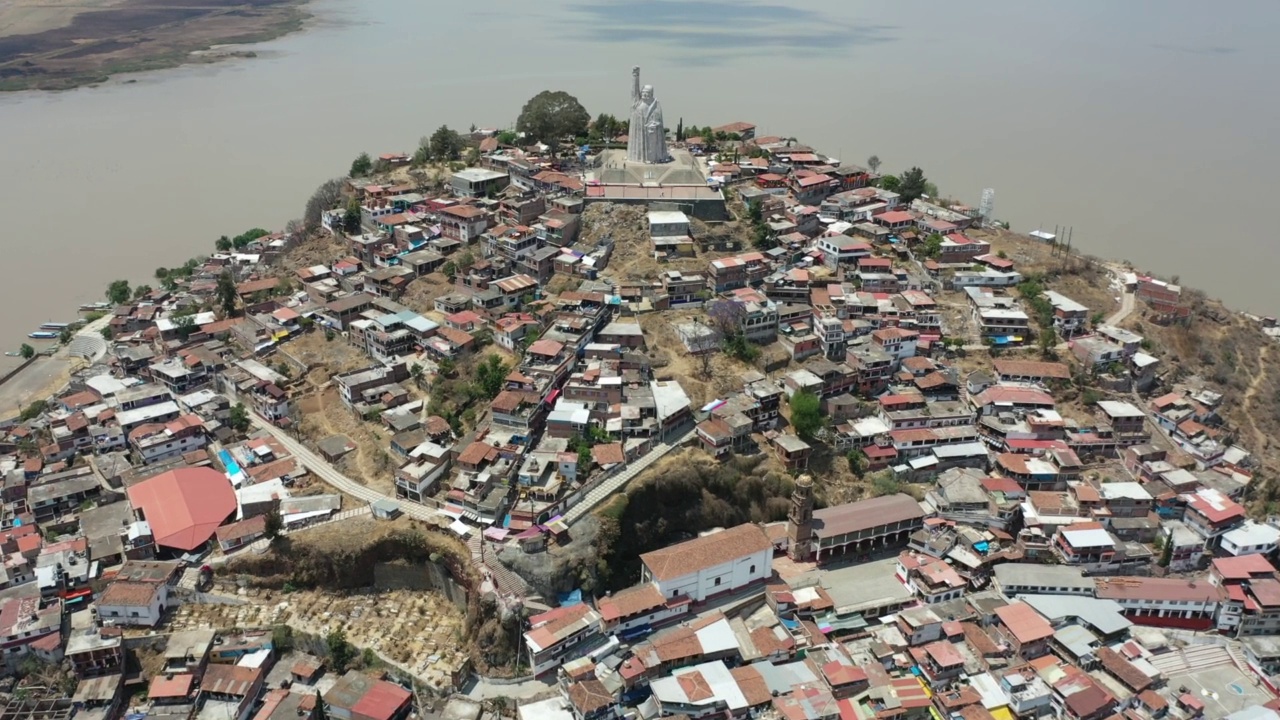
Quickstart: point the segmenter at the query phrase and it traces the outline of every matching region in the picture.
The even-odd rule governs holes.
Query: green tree
[[[440,360],[438,364],[438,370],[441,375],[447,377],[451,376],[456,369],[456,364],[451,358],[445,357]]]
[[[215,247],[218,252],[229,252],[232,248],[232,240],[227,236],[222,234],[215,242]]]
[[[457,265],[454,261],[451,260],[444,263],[441,268],[442,273],[451,280],[456,276],[458,270]]]
[[[799,390],[791,397],[789,403],[791,411],[791,423],[797,434],[806,441],[813,439],[823,423],[820,407],[820,400],[817,395],[806,390]]]
[[[460,158],[463,147],[463,142],[460,136],[446,125],[442,125],[432,135],[429,142],[432,156],[438,161],[454,161]]]
[[[238,291],[234,280],[229,269],[226,269],[219,275],[215,291],[218,303],[228,317],[235,315],[238,296]]]
[[[517,133],[510,130],[506,130],[497,134],[496,139],[500,145],[510,145],[515,144],[519,137]]]
[[[232,239],[232,245],[236,250],[240,250],[244,248],[254,241],[270,234],[267,230],[260,228],[254,228],[238,235]]]
[[[873,496],[877,497],[898,494],[902,490],[900,482],[896,479],[891,470],[886,469],[873,474],[870,478],[870,488]]]
[[[130,283],[126,280],[116,280],[111,282],[106,291],[105,296],[108,301],[117,305],[123,304],[128,302],[131,296]]]
[[[498,355],[488,355],[476,368],[474,386],[477,394],[486,399],[492,399],[500,392],[508,372],[508,368]]]
[[[368,153],[362,152],[353,161],[350,167],[349,176],[355,178],[366,176],[372,171],[373,163],[371,158]]]
[[[1156,538],[1161,551],[1161,555],[1159,559],[1159,566],[1167,568],[1172,560],[1173,543],[1168,541],[1162,534]]]
[[[420,138],[419,146],[415,152],[411,162],[415,166],[419,166],[427,164],[432,158],[430,143],[430,137],[424,136]]]
[[[360,232],[362,223],[361,202],[356,198],[352,197],[348,201],[343,218],[343,228],[346,233],[351,234],[355,234]]]
[[[317,689],[315,695],[313,720],[328,720],[327,708],[321,696],[319,689]]]
[[[939,256],[944,237],[937,233],[932,233],[926,238],[922,252],[924,256],[931,258],[935,258]]]
[[[767,224],[761,223],[755,226],[752,236],[752,243],[755,248],[762,250],[768,250],[778,245],[777,241]]]
[[[914,166],[902,174],[898,191],[901,196],[901,201],[905,204],[909,204],[916,199],[927,193],[927,180],[921,168]]]
[[[410,370],[410,377],[418,388],[422,388],[425,377],[425,372],[421,364],[414,364]]]
[[[35,355],[35,350],[30,344],[23,343],[20,347],[19,354],[24,359],[32,359]]]
[[[100,330],[100,334],[104,339],[109,341],[114,338],[114,330],[109,326],[105,326]]]
[[[872,173],[876,173],[881,165],[881,161],[878,155],[872,154],[866,161],[868,167]]]
[[[144,284],[135,287],[132,294],[134,300],[140,300],[152,292],[152,286]]]
[[[59,342],[64,345],[69,344],[75,335],[70,327],[64,327],[59,334]]]
[[[19,416],[21,421],[28,421],[40,416],[47,408],[48,404],[46,400],[38,400],[31,403],[23,409]]]
[[[279,539],[283,537],[284,524],[283,519],[278,507],[272,507],[265,517],[264,536],[274,545]]]
[[[186,342],[198,329],[195,323],[193,315],[182,315],[175,319],[175,331],[182,342]]]
[[[162,266],[155,269],[153,276],[158,281],[163,281],[167,277],[170,272],[168,268]]]
[[[897,176],[891,175],[885,175],[878,180],[878,187],[891,192],[899,192],[901,187],[901,181]]]
[[[246,407],[241,403],[236,403],[230,410],[227,425],[237,432],[244,432],[248,430],[251,424],[250,416]]]
[[[683,142],[685,138],[683,128],[683,120],[681,116],[678,121],[676,128],[675,134],[675,138],[677,142]]]
[[[1041,329],[1038,335],[1038,348],[1043,359],[1050,360],[1056,359],[1057,354],[1056,351],[1055,335],[1049,330]]]
[[[343,629],[336,629],[328,634],[326,638],[326,644],[332,666],[336,673],[344,672],[355,657],[356,652],[354,647],[347,640]]]
[[[869,462],[863,450],[857,448],[853,448],[846,453],[846,459],[849,464],[849,468],[852,473],[857,476],[861,476],[865,471]]]
[[[290,625],[275,625],[272,630],[272,645],[274,652],[278,655],[282,655],[291,651],[294,647],[293,629]]]
[[[529,100],[524,106],[517,120],[517,130],[525,133],[534,140],[545,143],[551,147],[553,155],[560,139],[567,137],[574,137],[586,134],[590,117],[587,111],[575,97],[563,91],[543,91]]]

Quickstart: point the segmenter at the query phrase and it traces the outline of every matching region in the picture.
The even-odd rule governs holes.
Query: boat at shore
[[[112,308],[111,304],[107,302],[99,301],[100,302],[86,303],[79,306],[79,310],[88,312],[106,310]]]
[[[34,339],[55,339],[59,337],[61,333],[59,331],[43,330],[28,333],[28,337]]]
[[[39,329],[45,331],[60,331],[70,327],[73,323],[67,323],[47,322],[40,325]]]

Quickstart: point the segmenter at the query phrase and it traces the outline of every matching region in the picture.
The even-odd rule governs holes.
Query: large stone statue
[[[661,104],[654,98],[653,86],[649,85],[640,86],[640,68],[637,66],[632,69],[633,82],[632,87],[632,106],[627,153],[628,161],[644,163],[665,163],[669,158],[667,151]]]

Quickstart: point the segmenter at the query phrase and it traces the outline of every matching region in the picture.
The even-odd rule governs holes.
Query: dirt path
[[[1130,292],[1124,288],[1122,271],[1124,270],[1109,266],[1108,269],[1112,274],[1117,283],[1121,288],[1121,304],[1119,309],[1106,320],[1106,325],[1117,326],[1129,316],[1134,311],[1136,298],[1134,293]]]
[[[1258,426],[1255,416],[1250,410],[1255,398],[1268,376],[1268,366],[1273,344],[1263,345],[1259,358],[1259,370],[1254,376],[1242,399],[1242,406],[1253,430],[1257,444],[1254,451],[1260,452],[1266,445],[1268,437]]]

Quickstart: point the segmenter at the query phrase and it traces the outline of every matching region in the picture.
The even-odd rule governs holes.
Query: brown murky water
[[[317,1],[314,29],[261,46],[257,59],[143,75],[66,93],[0,95],[0,233],[6,273],[0,287],[0,343],[7,349],[42,321],[71,319],[78,303],[96,300],[113,277],[149,282],[153,270],[210,249],[214,238],[256,226],[277,227],[298,214],[310,190],[327,177],[341,174],[359,151],[409,150],[442,122],[456,128],[509,125],[526,98],[547,87],[577,94],[592,114],[626,112],[630,65],[642,64],[671,125],[752,121],[761,133],[793,136],[854,163],[878,153],[887,172],[919,164],[945,193],[976,203],[983,187],[996,188],[996,214],[1023,230],[1073,224],[1076,245],[1089,252],[1129,259],[1260,313],[1280,312],[1280,285],[1271,278],[1280,257],[1269,223],[1280,158],[1280,100],[1272,89],[1280,62],[1280,4],[1240,1],[1226,14],[1212,3],[1006,0],[966,3],[768,0],[757,5],[717,0],[418,2],[413,0]]]

